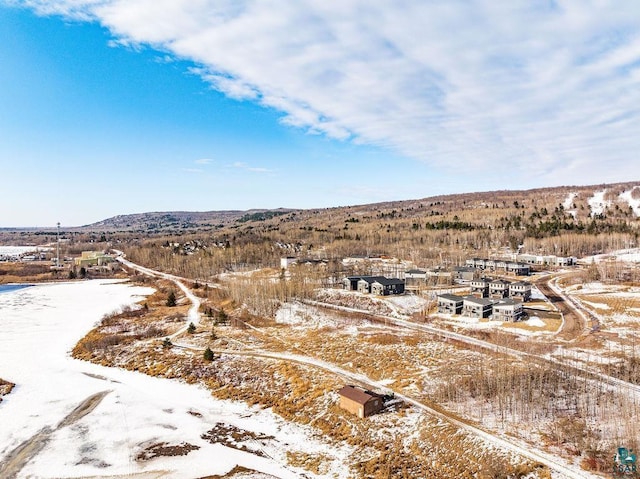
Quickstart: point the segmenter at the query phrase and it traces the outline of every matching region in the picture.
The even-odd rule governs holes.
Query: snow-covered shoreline
[[[0,295],[0,377],[17,384],[0,406],[0,464],[18,447],[44,428],[53,429],[43,449],[26,464],[17,477],[93,477],[162,472],[162,478],[189,478],[226,473],[237,464],[284,479],[298,477],[286,464],[284,444],[302,445],[309,453],[321,451],[324,445],[313,440],[307,429],[287,423],[269,411],[252,408],[240,402],[214,400],[206,389],[176,381],[149,377],[135,372],[103,367],[71,358],[68,351],[105,314],[150,294],[151,289],[113,281],[87,281],[83,282],[39,285]],[[200,437],[218,422],[273,436],[274,445],[264,457],[209,442]],[[175,445],[186,443],[200,447],[183,456],[161,457],[143,462],[135,460],[136,454],[149,445],[164,443]],[[106,391],[106,395],[91,413],[69,426],[60,427],[60,422],[88,397]]]

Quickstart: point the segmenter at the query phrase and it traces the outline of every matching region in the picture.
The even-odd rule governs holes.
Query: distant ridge
[[[78,228],[87,231],[138,231],[152,233],[205,230],[229,227],[249,227],[253,223],[263,223],[287,221],[302,222],[310,219],[328,221],[333,219],[373,215],[385,215],[400,209],[404,218],[418,218],[428,215],[463,215],[468,217],[472,210],[474,216],[482,215],[482,209],[511,206],[515,204],[528,211],[540,208],[554,209],[559,208],[572,215],[575,220],[585,221],[594,216],[603,214],[609,210],[610,214],[624,212],[631,219],[640,216],[640,181],[580,186],[567,186],[549,187],[524,190],[506,190],[440,195],[412,200],[401,200],[357,205],[310,209],[294,209],[288,208],[192,212],[186,211],[152,212],[116,216]]]

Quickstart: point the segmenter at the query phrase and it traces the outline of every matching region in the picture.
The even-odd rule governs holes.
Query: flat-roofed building
[[[509,297],[509,288],[510,282],[502,279],[495,279],[489,283],[489,297],[496,299],[505,298]]]
[[[437,296],[438,306],[438,312],[445,314],[461,314],[463,307],[463,297],[457,295],[449,294],[442,294]]]
[[[485,298],[489,296],[489,286],[490,280],[487,278],[478,278],[480,279],[475,279],[470,282],[470,288],[471,294],[480,298]]]
[[[463,306],[462,315],[465,316],[475,318],[488,318],[492,313],[493,300],[486,298],[480,298],[473,296],[467,296],[463,298]]]
[[[532,287],[531,283],[524,281],[520,281],[518,282],[514,282],[509,285],[509,297],[515,299],[522,301],[529,301],[531,297],[532,291]]]
[[[493,312],[492,319],[498,321],[512,322],[521,320],[523,313],[523,306],[522,302],[514,300],[510,298],[500,300],[493,304]]]

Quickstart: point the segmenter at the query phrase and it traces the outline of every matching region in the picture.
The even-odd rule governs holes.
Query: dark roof
[[[417,269],[411,269],[413,270],[408,270],[404,273],[407,274],[426,274],[426,271]]]
[[[494,307],[509,306],[522,305],[522,302],[514,300],[510,298],[505,298],[494,303]]]
[[[386,286],[394,285],[403,284],[406,282],[402,279],[394,278],[378,277],[374,282],[380,283],[381,285]]]
[[[463,297],[461,296],[456,295],[447,293],[438,295],[438,298],[440,298],[451,301],[458,302],[463,301]]]
[[[496,302],[495,301],[487,298],[480,298],[473,296],[465,296],[463,299],[464,301],[473,303],[484,306],[492,305]]]
[[[375,397],[371,394],[370,394],[364,390],[353,386],[347,385],[340,389],[338,392],[339,395],[345,397],[354,401],[360,404],[366,404],[370,400]]]
[[[491,281],[491,284],[498,284],[507,285],[512,284],[510,283],[512,282],[501,279],[498,279]]]
[[[461,272],[475,272],[475,268],[463,266],[459,266],[461,267],[453,267],[454,271]]]
[[[365,281],[370,284],[371,284],[375,282],[380,282],[380,280],[384,280],[387,278],[380,276],[362,276],[358,278],[361,280]]]

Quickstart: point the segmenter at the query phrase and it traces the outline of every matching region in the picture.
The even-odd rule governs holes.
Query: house
[[[503,260],[495,260],[495,269],[501,271],[506,271],[507,269],[507,261]]]
[[[496,263],[495,260],[490,259],[486,259],[485,261],[484,259],[484,266],[485,270],[495,271],[496,267]]]
[[[518,262],[506,262],[506,272],[518,276],[529,276],[531,273],[531,268],[529,264]]]
[[[450,314],[461,314],[463,307],[463,297],[457,295],[449,294],[442,294],[437,296],[438,302],[437,304],[439,313]]]
[[[470,282],[471,294],[480,298],[485,298],[489,296],[489,287],[490,279],[482,277],[484,278],[475,279]]]
[[[426,285],[427,272],[423,270],[416,269],[412,269],[405,272],[405,285],[406,289],[417,289]]]
[[[499,301],[493,304],[493,320],[509,322],[519,321],[522,317],[523,313],[523,306],[522,302],[508,298]]]
[[[426,276],[429,280],[431,284],[451,284],[452,280],[452,272],[448,271],[441,267],[437,267],[426,271]]]
[[[476,271],[474,267],[464,266],[466,267],[454,267],[453,274],[454,280],[463,282],[467,282],[472,281],[475,277],[475,273]]]
[[[360,279],[360,277],[354,276],[350,277],[347,277],[343,279],[343,288],[350,291],[356,291],[358,288],[358,282]]]
[[[505,280],[500,279],[496,279],[489,283],[489,297],[496,299],[505,298],[509,297],[509,288],[510,282]]]
[[[376,413],[383,409],[383,398],[379,395],[373,392],[355,386],[347,385],[340,389],[338,392],[340,398],[339,403],[340,408],[344,409],[361,418],[367,417]]]
[[[344,289],[361,292],[362,293],[372,293],[380,295],[401,294],[405,292],[405,281],[397,278],[387,278],[383,276],[354,276],[350,277],[344,278],[342,282]]]
[[[467,296],[463,298],[463,306],[462,315],[464,316],[476,318],[488,318],[492,313],[492,309],[494,302],[493,300],[486,298],[480,298],[473,296]]]
[[[371,287],[373,283],[379,280],[386,279],[381,276],[363,276],[358,279],[357,285],[357,291],[364,293],[371,293],[372,291]]]
[[[532,292],[532,286],[530,283],[524,281],[514,282],[509,285],[509,298],[517,299],[524,302],[530,300]]]
[[[371,283],[370,288],[372,293],[377,295],[381,295],[400,294],[404,293],[405,287],[405,281],[397,278],[390,278],[380,277]]]

